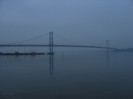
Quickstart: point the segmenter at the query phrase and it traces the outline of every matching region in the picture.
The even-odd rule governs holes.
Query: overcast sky
[[[131,0],[0,0],[0,44],[19,41],[37,36],[50,31],[55,31],[53,32],[59,34],[68,39],[76,42],[81,44],[90,45],[96,45],[103,46],[105,42],[105,40],[110,40],[112,48],[113,47],[133,47],[132,43],[133,41],[133,1]],[[59,38],[55,38],[55,42],[61,44],[58,39]]]

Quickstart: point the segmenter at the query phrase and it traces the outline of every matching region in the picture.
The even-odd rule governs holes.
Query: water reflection
[[[110,51],[108,50],[106,50],[106,65],[109,66],[110,66]]]
[[[52,56],[54,55],[40,56],[36,56],[36,58],[32,58],[27,56],[22,56],[15,59],[14,56],[8,57],[10,56],[0,56],[0,62],[2,62],[0,66],[0,99],[83,99],[99,99],[100,96],[101,98],[102,99],[116,99],[116,97],[119,97],[126,96],[120,99],[133,99],[132,95],[132,91],[133,87],[132,80],[132,60],[131,60],[133,56],[129,53],[121,53],[117,54],[117,58],[111,55],[116,53],[109,52],[109,53],[104,52],[100,52],[90,53],[86,54],[86,52],[78,53],[78,52],[74,54],[68,53],[63,55],[65,59],[62,65],[61,61],[62,62],[60,55]],[[55,64],[58,64],[56,68],[56,78],[55,75]],[[106,63],[112,65],[108,68],[106,64]],[[127,97],[132,97],[130,98]]]
[[[54,55],[49,55],[49,61],[50,71],[50,75],[54,75]]]

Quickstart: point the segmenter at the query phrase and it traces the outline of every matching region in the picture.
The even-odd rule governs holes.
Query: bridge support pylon
[[[53,32],[49,32],[49,53],[47,54],[54,55],[53,48]]]

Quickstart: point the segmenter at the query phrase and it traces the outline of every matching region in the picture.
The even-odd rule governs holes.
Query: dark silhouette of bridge
[[[17,42],[17,45],[16,43],[6,44],[0,44],[0,47],[49,47],[49,65],[50,73],[53,77],[54,73],[54,55],[53,57],[54,53],[53,49],[54,51],[54,47],[71,47],[75,48],[73,47],[86,48],[91,48],[102,49],[106,49],[107,60],[109,60],[109,50],[116,50],[119,48],[114,48],[109,46],[109,40],[106,40],[106,46],[94,46],[82,45],[78,44],[80,45],[65,45],[61,44],[63,45],[54,44],[53,36],[53,32],[49,32],[49,44],[22,44],[20,43],[22,42],[29,41],[37,38],[41,36],[39,36],[28,40],[21,41],[21,42]]]
[[[62,45],[54,44],[53,37],[53,32],[49,32],[49,44],[43,44],[45,45],[41,44],[1,44],[0,47],[49,47],[49,54],[53,54],[53,48],[56,47],[74,47],[87,48],[94,48],[98,49],[96,48],[101,49],[105,49],[109,51],[109,49],[114,50],[119,49],[117,48],[109,47],[109,40],[106,41],[106,46],[95,46],[81,45]]]
[[[52,45],[40,45],[38,43],[37,45],[35,44],[12,44],[14,45],[6,44],[1,44],[0,47],[48,47]],[[51,46],[54,47],[76,47],[89,48],[96,48],[105,49],[108,47],[95,46],[81,45],[53,45]],[[108,49],[119,49],[117,48],[109,47]]]

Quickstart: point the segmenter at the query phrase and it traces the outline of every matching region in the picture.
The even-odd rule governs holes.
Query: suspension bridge
[[[49,32],[49,44],[21,44],[21,43],[30,41],[36,39],[37,39],[41,37],[43,36],[41,36],[35,37],[30,39],[18,42],[7,44],[0,44],[0,47],[49,47],[49,54],[54,54],[54,47],[73,47],[88,48],[94,48],[101,49],[105,49],[109,51],[110,49],[113,50],[117,50],[118,48],[109,47],[109,40],[106,41],[106,46],[96,46],[82,45],[72,45],[74,44],[70,45],[65,45],[61,44],[63,45],[54,44],[54,37],[53,32]],[[45,36],[47,35],[42,35]]]

